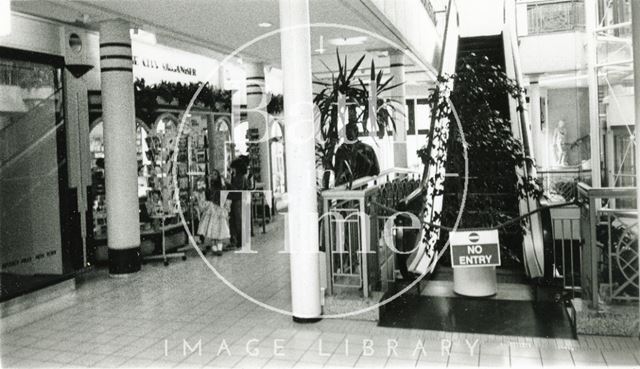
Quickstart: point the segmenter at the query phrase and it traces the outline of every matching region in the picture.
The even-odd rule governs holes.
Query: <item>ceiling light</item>
[[[261,22],[263,23],[259,23],[258,26],[262,28],[268,28],[273,26],[273,24],[268,22]]]
[[[359,36],[355,37],[343,38],[338,38],[330,39],[329,42],[334,45],[337,46],[347,46],[358,45],[362,44],[367,40],[367,36]]]

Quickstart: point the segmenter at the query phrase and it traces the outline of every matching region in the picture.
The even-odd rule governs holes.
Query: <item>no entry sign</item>
[[[500,254],[498,234],[497,230],[490,231],[476,231],[454,232],[450,232],[450,250],[452,267],[457,268],[471,267],[500,266]]]

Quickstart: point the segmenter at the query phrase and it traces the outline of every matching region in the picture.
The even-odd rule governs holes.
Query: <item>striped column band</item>
[[[102,73],[111,72],[132,72],[132,57],[131,44],[126,42],[104,42],[100,44],[100,64]]]
[[[258,95],[262,95],[266,92],[265,89],[265,76],[250,76],[246,78],[246,86],[247,96]]]

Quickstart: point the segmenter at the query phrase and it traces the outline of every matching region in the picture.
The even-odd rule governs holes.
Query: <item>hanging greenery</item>
[[[147,85],[144,79],[136,79],[134,83],[135,103],[138,117],[146,121],[155,121],[154,115],[159,107],[158,97],[167,104],[177,103],[180,108],[186,108],[197,91],[201,84],[197,83],[176,83],[164,81],[158,84],[152,85]],[[197,96],[194,105],[198,107],[205,108],[213,112],[223,113],[227,113],[231,112],[231,91],[210,87],[206,85]]]
[[[272,115],[279,115],[283,113],[284,111],[284,105],[283,96],[279,94],[277,94],[269,96],[269,102],[267,106],[267,112]]]

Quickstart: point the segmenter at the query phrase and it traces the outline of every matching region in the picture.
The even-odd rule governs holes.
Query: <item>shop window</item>
[[[105,183],[104,150],[104,140],[103,123],[102,118],[100,118],[92,124],[89,137],[90,143],[91,164],[92,176],[92,188],[93,200],[92,200],[94,236],[95,239],[101,239],[106,238],[106,230]],[[148,184],[149,172],[148,174],[147,166],[150,162],[145,153],[148,149],[146,141],[149,131],[148,126],[140,120],[136,121],[136,140],[138,167],[138,198],[145,198],[149,189]]]
[[[79,231],[73,227],[78,224],[70,214],[71,193],[68,184],[66,163],[65,128],[63,105],[61,60],[39,54],[0,49],[0,280],[0,302],[9,299],[70,277],[74,261],[69,259],[73,254],[71,237]]]

